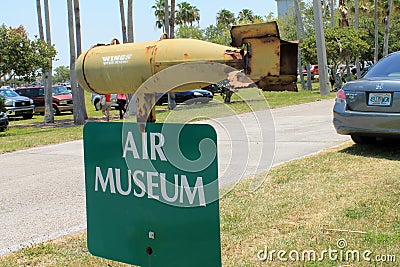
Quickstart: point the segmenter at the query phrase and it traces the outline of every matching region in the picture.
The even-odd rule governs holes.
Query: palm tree
[[[77,94],[79,93],[77,86],[76,87],[77,81],[75,71],[76,51],[74,31],[74,18],[73,5],[72,0],[67,0],[68,18],[69,39],[70,47],[70,79],[72,92],[73,96],[74,110],[74,123],[77,125],[84,125],[85,119],[81,111],[79,104],[79,98]]]
[[[127,20],[128,30],[128,41],[129,43],[133,43],[134,42],[134,38],[133,21],[133,0],[128,0],[128,16]]]
[[[199,9],[197,7],[193,6],[187,2],[182,2],[177,5],[178,9],[176,13],[176,24],[179,25],[192,25],[194,21],[198,23],[200,19]]]
[[[294,3],[295,10],[296,16],[296,34],[297,38],[300,42],[306,38],[306,36],[304,28],[300,9],[299,0],[295,0]],[[305,84],[304,77],[302,74],[302,66],[303,66],[302,62],[301,49],[299,45],[298,52],[298,67],[300,74],[302,88],[308,90],[312,90],[310,64],[308,63],[305,64],[307,72],[307,85]]]
[[[176,2],[175,0],[171,0],[171,6],[170,23],[170,38],[174,38],[175,24],[175,10]]]
[[[245,23],[250,21],[250,22],[254,23],[254,14],[252,10],[246,9],[244,9],[240,11],[238,15],[238,22],[241,23]]]
[[[83,88],[79,84],[76,88],[75,96],[73,96],[74,108],[74,121],[76,125],[83,125],[84,121],[88,118],[85,101],[85,97]],[[82,52],[81,30],[80,13],[80,7],[79,0],[74,0],[74,14],[75,18],[76,40],[76,55],[75,60]],[[71,89],[76,82],[73,84],[71,80]],[[75,61],[73,63],[75,66]]]
[[[156,27],[163,30],[164,33],[165,31],[164,23],[165,15],[165,10],[164,8],[165,4],[165,0],[157,0],[155,4],[152,7],[153,11],[154,9],[154,14],[157,20],[156,21]]]
[[[235,21],[235,17],[234,13],[226,9],[221,9],[217,14],[216,20],[217,24],[227,26],[232,25]]]
[[[54,123],[54,117],[52,105],[52,75],[50,75],[52,72],[50,67],[50,70],[44,70],[44,76],[43,81],[45,88],[45,112],[44,123]],[[50,24],[49,13],[48,1],[45,0],[44,4],[45,12],[46,34],[47,44],[51,44]],[[41,9],[41,0],[37,0],[36,3],[37,7],[38,23],[40,39],[45,41],[43,25]]]
[[[125,19],[125,15],[124,0],[119,0],[120,11],[121,25],[122,33],[123,43],[127,43],[127,31]]]
[[[54,123],[54,117],[52,101],[53,101],[52,96],[52,60],[50,60],[50,67],[45,73],[45,77],[44,81],[45,81],[44,87],[45,85],[45,111],[44,122],[47,123]],[[51,45],[51,35],[50,24],[49,5],[48,0],[44,0],[45,21],[46,31],[46,41],[49,46]]]
[[[165,33],[167,33],[169,36],[170,31],[169,33],[170,27],[169,29],[170,24],[169,19],[170,21],[169,15],[170,17],[169,10],[169,5],[168,0],[165,0],[164,11],[164,17]]]
[[[43,25],[41,9],[41,0],[36,0],[37,11],[38,19],[38,23],[39,35],[40,39],[44,41],[44,36]]]
[[[330,92],[327,69],[327,62],[326,49],[324,31],[323,26],[322,15],[321,4],[320,0],[313,0],[314,16],[316,33],[317,53],[318,62],[319,68],[319,72],[320,94],[323,95],[329,94]]]
[[[168,0],[165,0],[165,10],[164,8],[165,17],[164,22],[165,20],[164,26],[165,24],[165,32],[169,34],[170,34],[170,30],[169,26],[171,25],[170,20],[169,7]],[[169,110],[173,110],[176,108],[175,93],[171,92],[168,92],[168,108]],[[175,1],[173,4],[175,5]],[[171,10],[171,14],[172,16],[172,12]]]

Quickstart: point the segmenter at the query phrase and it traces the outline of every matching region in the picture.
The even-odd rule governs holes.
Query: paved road
[[[85,229],[85,202],[82,140],[0,155],[0,226],[0,255],[8,253],[30,244],[40,242]],[[337,145],[344,141],[348,140],[348,136],[341,136],[336,134],[331,123],[333,100],[324,101],[272,110],[272,114],[267,112],[258,112],[254,114],[245,114],[234,117],[228,117],[206,122],[215,126],[218,133],[218,144],[220,172],[221,177],[220,182],[225,187],[229,187],[237,180],[269,169],[271,165],[276,165],[297,158],[319,152],[323,149]]]

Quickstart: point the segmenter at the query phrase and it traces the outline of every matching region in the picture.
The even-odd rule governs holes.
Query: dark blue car
[[[194,89],[196,90],[192,90],[183,92],[176,92],[175,95],[175,99],[176,103],[185,103],[190,104],[198,102],[203,103],[207,103],[213,99],[213,95],[210,91],[201,89]],[[168,103],[168,94],[166,93],[160,96],[157,100],[157,105],[161,105],[164,103]]]

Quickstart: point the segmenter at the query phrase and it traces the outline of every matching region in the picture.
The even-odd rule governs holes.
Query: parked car
[[[318,66],[319,65],[310,65],[311,80],[312,78],[313,80],[315,75],[319,75]],[[307,76],[307,72],[306,69],[303,69],[302,72],[303,76],[307,77],[305,76]]]
[[[5,131],[8,127],[9,121],[7,116],[4,112],[0,112],[0,132],[1,132]]]
[[[7,116],[21,116],[25,119],[29,119],[33,117],[34,109],[35,111],[34,101],[28,97],[22,96],[18,94],[13,90],[7,87],[3,87],[1,88],[0,89],[0,96],[4,98],[5,104],[5,112]]]
[[[375,65],[360,79],[346,83],[337,93],[336,101],[333,110],[334,117],[333,122],[336,131],[340,134],[350,135],[353,141],[360,144],[375,142],[377,138],[392,137],[400,138],[400,52],[395,52],[382,59]]]
[[[97,111],[102,109],[102,106],[101,101],[102,95],[93,93],[92,92],[91,101],[94,106],[96,110]],[[111,94],[111,103],[112,101],[111,107],[116,109],[118,108],[117,99],[117,94]]]
[[[184,103],[182,102],[191,103],[199,102],[202,103],[207,103],[213,99],[213,95],[210,91],[201,89],[194,89],[196,90],[192,90],[183,92],[176,92],[175,95],[175,99],[176,103]],[[168,103],[168,94],[166,93],[158,97],[157,101],[157,105],[161,105],[164,103]]]
[[[52,90],[53,108],[54,115],[58,115],[62,112],[73,112],[73,103],[72,94],[68,91],[66,87],[62,86],[53,86]],[[21,87],[14,90],[20,95],[29,97],[33,99],[35,106],[35,111],[39,113],[44,114],[45,111],[44,88],[43,86],[39,86],[35,87]]]

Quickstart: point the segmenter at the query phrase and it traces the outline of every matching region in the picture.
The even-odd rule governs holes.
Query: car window
[[[53,90],[53,95],[59,95],[70,94],[70,93],[66,87],[60,86],[58,87],[53,87],[52,92]]]
[[[38,95],[39,96],[44,96],[44,88],[39,88]]]
[[[400,53],[396,53],[384,58],[381,60],[376,64],[366,73],[364,77],[366,78],[381,77],[400,77]]]
[[[1,95],[7,97],[13,97],[20,96],[17,93],[12,90],[8,89],[1,89],[0,92]]]
[[[38,89],[36,88],[26,88],[28,89],[23,89],[17,90],[18,94],[26,96],[31,98],[34,97],[38,96]]]

